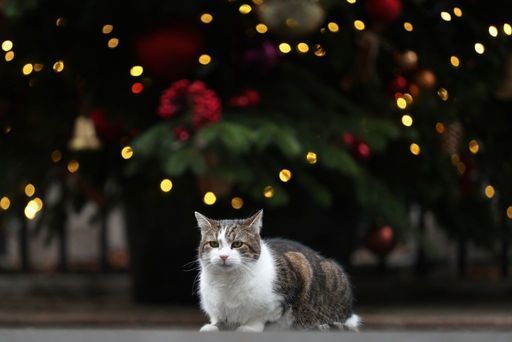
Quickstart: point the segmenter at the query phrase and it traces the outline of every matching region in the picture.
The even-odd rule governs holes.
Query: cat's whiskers
[[[183,271],[188,272],[200,270],[201,267],[199,262],[197,259],[186,263],[182,266]]]

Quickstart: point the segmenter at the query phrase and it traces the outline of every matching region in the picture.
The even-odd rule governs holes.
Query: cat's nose
[[[219,256],[222,261],[224,262],[228,259],[228,255],[221,255]]]

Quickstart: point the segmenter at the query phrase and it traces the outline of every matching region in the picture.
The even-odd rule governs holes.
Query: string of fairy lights
[[[311,53],[317,57],[324,57],[328,52],[321,43],[301,41],[294,43],[285,41],[275,42],[279,54],[286,55],[295,52],[300,55]],[[403,126],[411,128],[414,124],[414,118],[409,109],[413,104],[414,98],[420,93],[417,85],[411,84],[408,92],[395,94],[395,104],[401,114],[400,121]],[[33,184],[29,183],[24,186],[24,194],[29,199],[25,207],[24,214],[30,220],[34,219],[44,206],[41,198],[35,197],[36,189]],[[130,88],[132,94],[137,95],[142,93],[144,89],[144,84],[141,78],[144,74],[144,67],[140,65],[134,65],[129,70],[129,74],[135,79]],[[106,38],[106,48],[115,49],[120,45],[120,40],[115,34],[115,27],[108,23],[101,26],[101,32]],[[444,10],[439,13],[440,19],[446,23],[463,18],[463,10],[459,7],[454,7],[449,10]],[[9,63],[15,60],[14,44],[12,40],[4,40],[1,45],[5,62]],[[263,0],[252,0],[252,3],[235,4],[240,15],[247,16],[254,12],[254,7],[263,5]],[[45,66],[41,63],[34,62],[22,65],[21,72],[24,77],[42,71]],[[335,34],[341,30],[340,24],[332,20],[319,29],[321,33],[329,32]],[[458,154],[452,154],[450,160],[461,176],[466,170],[466,166],[461,160]],[[203,25],[210,25],[215,23],[214,13],[203,12],[199,14],[198,19]],[[291,170],[284,168],[277,173],[277,177],[281,182],[286,183],[293,179],[293,175]],[[135,155],[132,146],[126,145],[121,148],[120,154],[122,159],[129,160]],[[214,205],[217,201],[217,195],[212,191],[206,191],[203,196],[203,202],[207,205]],[[159,184],[160,190],[164,193],[170,193],[174,187],[171,179],[165,178]],[[211,53],[205,52],[198,57],[197,63],[203,66],[209,65],[213,60]],[[253,29],[257,34],[264,35],[269,33],[270,29],[264,22],[257,22]],[[315,165],[318,161],[317,152],[309,151],[304,156],[306,164]],[[471,154],[478,154],[481,149],[477,139],[471,139],[468,143],[468,148]],[[360,18],[352,20],[352,28],[357,31],[366,31],[366,23]],[[57,58],[52,65],[52,70],[56,73],[62,73],[65,68],[64,60]],[[78,160],[69,160],[66,166],[69,173],[76,173],[81,166]],[[276,192],[272,185],[266,185],[262,191],[263,198],[272,199]],[[463,63],[460,57],[455,54],[450,56],[449,63],[455,69],[461,68]],[[422,152],[421,147],[417,142],[411,142],[409,146],[410,153],[414,156],[420,156]],[[230,201],[232,208],[241,209],[245,203],[242,197],[235,196]],[[484,195],[491,200],[497,192],[492,184],[487,184],[484,189]],[[486,30],[492,39],[500,35],[499,25],[490,25]],[[0,200],[0,209],[5,211],[11,207],[11,199],[7,196],[2,196]],[[501,31],[504,36],[512,36],[512,25],[506,22],[501,24]],[[58,163],[62,161],[63,157],[61,150],[54,150],[51,154],[51,162]],[[476,54],[481,55],[487,51],[483,42],[477,41],[473,47]],[[447,88],[439,88],[437,94],[442,101],[446,101],[450,98]],[[441,135],[446,133],[446,128],[444,122],[436,122],[434,130]],[[413,22],[406,20],[403,24],[403,29],[408,33],[413,33],[415,29]],[[56,27],[64,27],[66,23],[66,18],[58,17],[55,22]],[[406,51],[408,60],[417,60],[418,56],[414,51]],[[506,210],[506,216],[512,220],[512,203]],[[3,129],[5,134],[11,133],[12,127],[8,126]],[[355,5],[358,0],[345,0],[350,5]],[[291,18],[285,22],[291,26],[296,22]],[[435,79],[435,75],[432,73],[427,76]]]

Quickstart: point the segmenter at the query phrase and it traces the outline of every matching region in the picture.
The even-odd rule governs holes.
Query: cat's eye
[[[240,241],[234,241],[231,246],[233,248],[239,248],[244,244]]]
[[[218,241],[211,241],[210,240],[209,245],[214,248],[218,248],[219,246],[219,245]]]

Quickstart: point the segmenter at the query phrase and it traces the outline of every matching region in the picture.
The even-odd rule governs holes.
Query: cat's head
[[[233,219],[217,220],[211,219],[195,211],[196,220],[201,231],[201,239],[198,251],[200,263],[206,268],[213,267],[218,270],[227,271],[242,269],[259,259],[261,251],[261,242],[260,233],[262,222],[263,210],[260,210],[257,214],[245,219]]]

